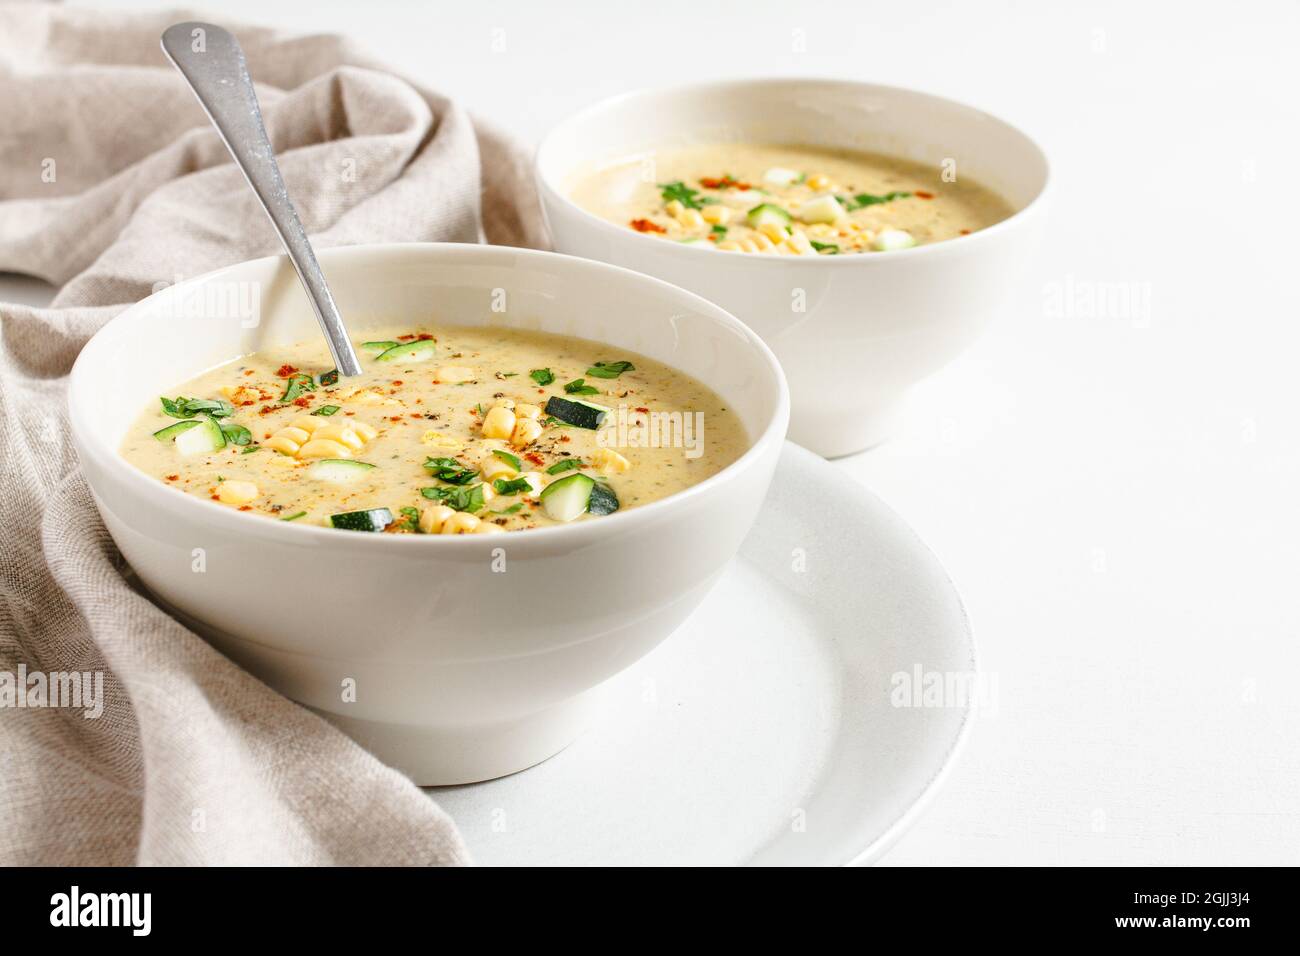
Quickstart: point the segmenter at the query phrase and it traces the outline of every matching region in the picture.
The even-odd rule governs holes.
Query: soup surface
[[[946,183],[941,169],[884,155],[793,146],[718,144],[659,151],[651,161],[641,158],[613,164],[574,181],[570,197],[583,208],[614,223],[667,240],[734,252],[800,255],[831,255],[888,251],[951,239],[1007,219],[1015,211],[1000,196],[963,176]]]
[[[649,358],[577,338],[496,328],[443,327],[435,329],[392,328],[373,332],[358,348],[365,374],[339,380],[322,339],[253,354],[203,373],[140,414],[120,450],[126,461],[175,488],[268,518],[387,533],[472,533],[524,529],[589,519],[655,501],[698,483],[736,460],[749,445],[739,418],[705,384]]]

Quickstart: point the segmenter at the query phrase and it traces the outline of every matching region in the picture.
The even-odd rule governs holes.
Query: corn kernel
[[[534,404],[522,403],[516,406],[514,410],[517,418],[532,419],[536,419],[540,417],[542,409]]]
[[[630,462],[618,452],[607,448],[600,448],[592,456],[593,467],[605,474],[610,474],[626,472],[631,466]]]
[[[515,428],[516,417],[512,409],[500,405],[491,409],[484,418],[481,430],[483,437],[490,438],[510,438]]]
[[[474,515],[464,512],[455,512],[442,525],[440,534],[464,534],[474,532],[480,523],[479,519]]]
[[[378,431],[375,427],[364,422],[354,420],[350,422],[350,426],[364,441],[368,442],[374,439],[378,435]]]
[[[285,455],[296,456],[300,448],[300,444],[288,438],[276,435],[264,442],[264,446],[279,452]]]
[[[314,439],[302,445],[297,454],[298,458],[352,458],[352,449],[338,441],[327,439]]]
[[[775,223],[768,222],[763,224],[758,228],[763,235],[774,243],[780,243],[789,237],[790,233],[786,228]]]
[[[808,237],[802,233],[795,233],[787,239],[786,244],[792,251],[802,255],[812,254],[815,252]]]
[[[420,530],[424,533],[435,534],[440,532],[446,520],[456,513],[452,508],[440,504],[426,507],[421,513],[418,525]]]
[[[300,445],[306,442],[311,436],[308,431],[292,426],[286,426],[276,432],[274,437],[278,437],[287,439]]]
[[[725,224],[729,221],[733,211],[728,207],[721,205],[710,205],[701,210],[701,215],[704,221],[711,224]]]
[[[519,418],[516,423],[511,436],[512,445],[521,448],[526,446],[539,437],[543,431],[541,424],[533,419]]]
[[[831,180],[828,176],[819,173],[808,176],[806,183],[812,190],[824,190],[830,188],[831,184]]]
[[[329,424],[317,429],[311,436],[313,440],[333,440],[355,450],[360,450],[364,443],[348,424]]]
[[[666,204],[665,209],[668,214],[673,217],[676,218],[685,208],[681,202],[677,200],[671,200]]]
[[[705,222],[699,210],[692,209],[685,209],[675,217],[683,227],[690,228],[700,228],[704,226]]]
[[[251,482],[235,480],[230,480],[221,483],[218,488],[217,497],[223,503],[243,505],[253,500],[259,495],[257,486]]]
[[[423,445],[433,448],[454,452],[462,450],[464,446],[462,442],[453,436],[432,429],[423,433],[420,440]]]

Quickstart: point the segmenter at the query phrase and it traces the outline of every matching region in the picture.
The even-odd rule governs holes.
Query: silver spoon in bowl
[[[325,279],[303,227],[289,197],[270,144],[243,52],[235,37],[220,26],[198,22],[183,22],[168,27],[161,36],[161,48],[189,85],[267,213],[301,281],[316,314],[340,376],[360,375],[362,370]]]

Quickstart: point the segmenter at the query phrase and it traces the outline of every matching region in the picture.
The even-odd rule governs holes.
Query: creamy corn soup
[[[1008,219],[1014,209],[995,193],[962,175],[948,183],[935,167],[877,154],[788,146],[727,144],[706,145],[656,152],[653,165],[640,158],[611,165],[572,183],[571,198],[586,210],[622,226],[669,241],[733,252],[793,255],[828,255],[882,252],[951,239]]]
[[[742,424],[707,385],[650,358],[577,338],[496,328],[445,327],[437,329],[394,328],[378,332],[357,343],[365,374],[340,380],[322,339],[265,351],[222,365],[184,384],[141,414],[120,450],[131,464],[179,490],[264,518],[369,532],[464,534],[526,529],[600,517],[666,497],[701,481],[738,459],[748,445]]]

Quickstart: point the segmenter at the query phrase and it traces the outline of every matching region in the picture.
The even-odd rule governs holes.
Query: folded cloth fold
[[[122,308],[166,284],[230,263],[279,251],[275,235],[194,98],[159,50],[159,34],[187,14],[120,15],[42,5],[0,5],[0,270],[36,275],[61,287],[50,309],[0,303],[0,707],[0,864],[461,864],[469,860],[453,824],[429,797],[317,717],[268,689],[148,601],[103,529],[69,443],[64,396],[67,372],[86,339]],[[524,152],[509,140],[472,119],[455,103],[386,71],[334,36],[287,37],[265,29],[226,24],[242,42],[290,193],[308,231],[319,246],[388,241],[443,240],[541,246],[545,238]],[[64,706],[75,677],[85,692],[78,706]]]

